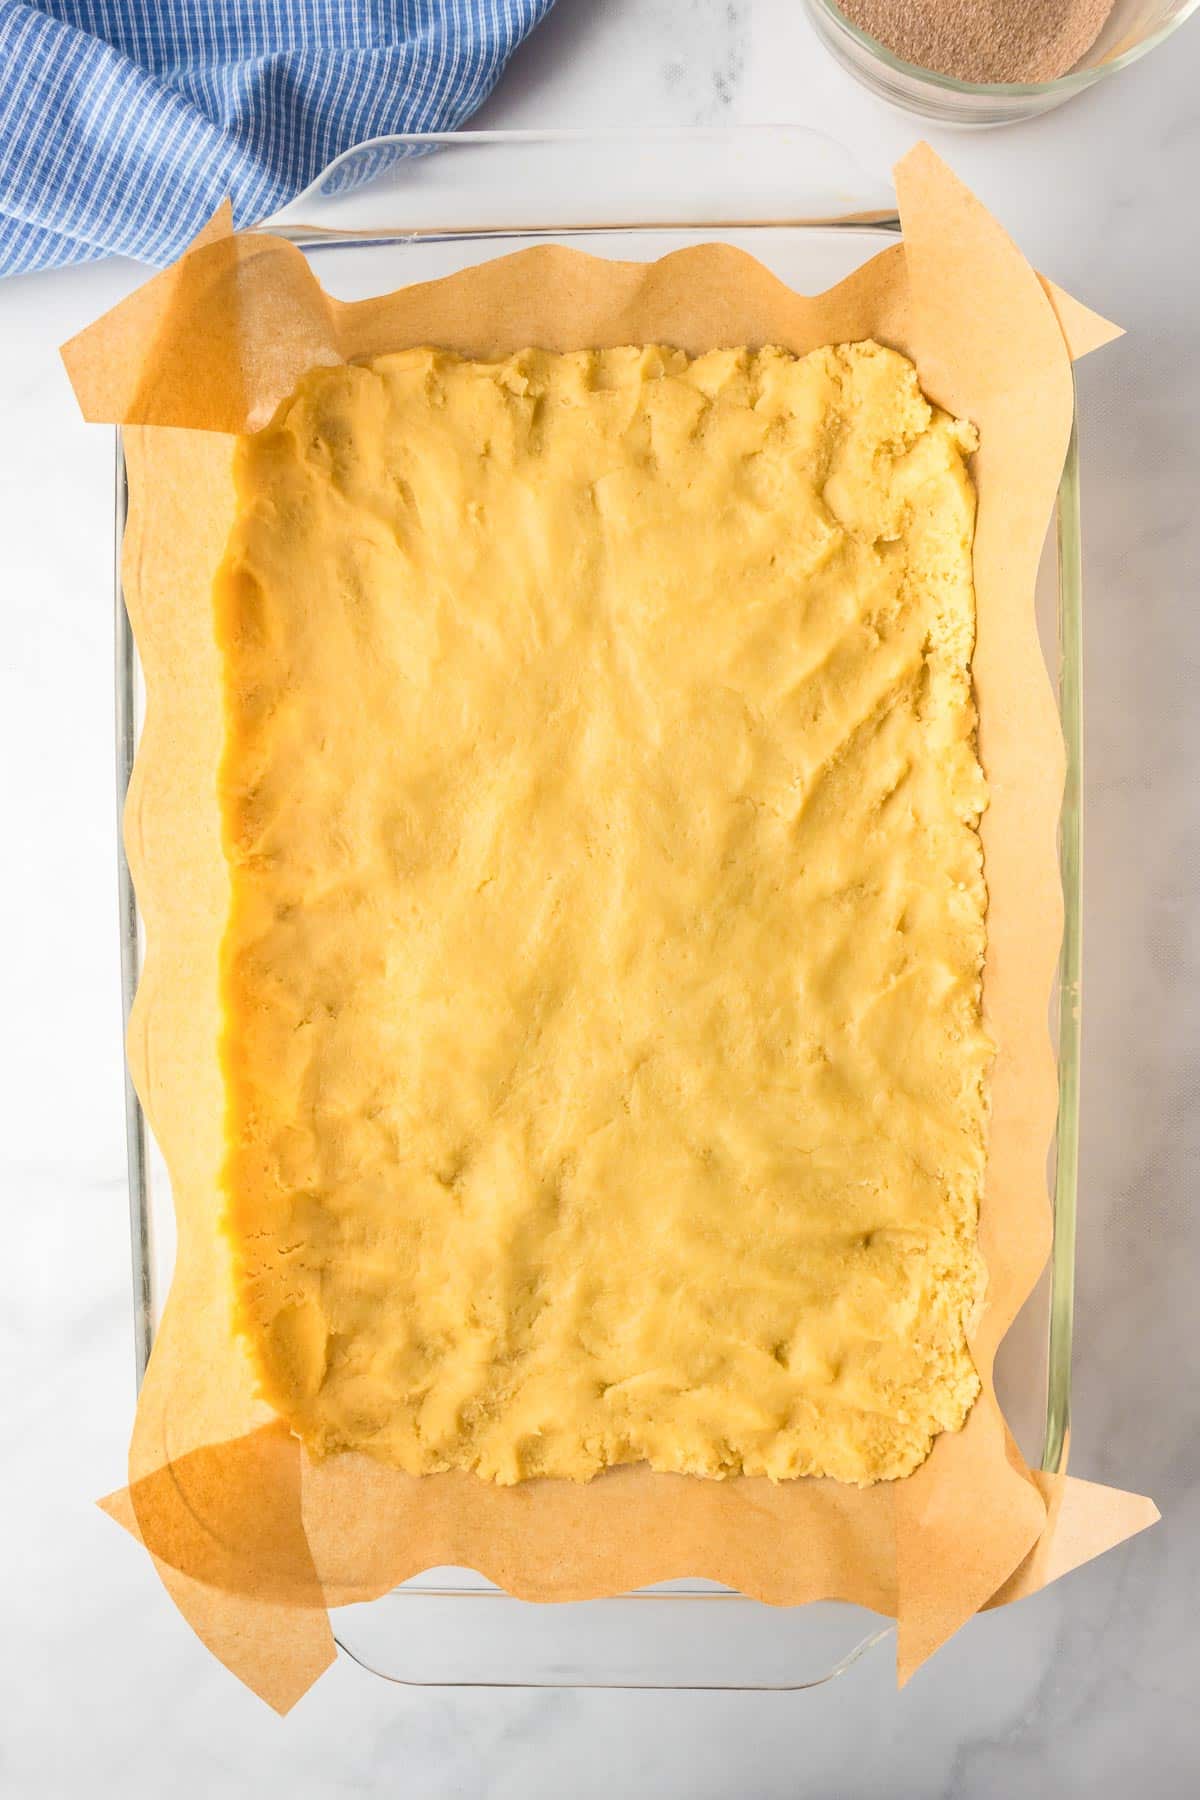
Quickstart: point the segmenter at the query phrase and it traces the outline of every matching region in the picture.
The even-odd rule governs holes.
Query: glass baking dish
[[[797,127],[631,133],[480,133],[381,140],[349,152],[268,225],[311,257],[323,284],[341,299],[355,299],[434,278],[548,238],[611,258],[646,260],[716,237],[744,247],[795,289],[819,293],[896,239],[899,223],[889,187],[866,176],[840,146]],[[610,1599],[547,1605],[515,1600],[467,1569],[437,1569],[413,1578],[384,1598],[336,1612],[335,1633],[342,1651],[384,1678],[415,1685],[576,1686],[792,1690],[826,1683],[891,1634],[891,1627],[867,1610],[837,1602],[772,1608],[705,1580],[677,1581]],[[1055,1472],[1063,1463],[1069,1420],[1077,1158],[1080,940],[1081,602],[1077,442],[1073,431],[1038,580],[1038,617],[1048,665],[1056,679],[1068,760],[1059,839],[1066,922],[1051,1024],[1058,1041],[1059,1111],[1049,1166],[1055,1226],[1051,1264],[1001,1348],[996,1383],[1010,1424],[1029,1461]],[[144,1374],[173,1260],[174,1228],[168,1175],[127,1072],[125,1090],[137,1380]],[[121,588],[120,555],[127,500],[124,456],[118,431],[116,481],[116,722],[118,803],[122,809],[143,718],[141,672]],[[118,832],[121,973],[126,1024],[142,962],[141,921]]]

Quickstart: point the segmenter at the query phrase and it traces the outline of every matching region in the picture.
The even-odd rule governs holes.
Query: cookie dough
[[[227,1219],[238,1309],[265,1395],[316,1455],[352,1447],[415,1474],[459,1468],[505,1484],[540,1475],[584,1480],[619,1462],[702,1475],[828,1476],[858,1485],[906,1475],[965,1417],[979,1387],[966,1337],[984,1282],[975,1229],[985,1150],[988,1043],[979,1015],[986,904],[977,823],[986,795],[974,748],[971,429],[928,405],[906,358],[868,341],[812,352],[721,350],[694,359],[658,346],[475,362],[424,348],[309,373],[269,427],[238,445],[239,515],[214,595],[228,716],[221,794],[232,898],[224,951]]]

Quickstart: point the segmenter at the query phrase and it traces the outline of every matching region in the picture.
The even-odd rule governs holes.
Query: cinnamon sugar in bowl
[[[1046,111],[1132,62],[1166,38],[1200,6],[1200,0],[840,0],[804,0],[817,35],[842,66],[877,95],[895,105],[946,124],[991,125],[1018,121]]]

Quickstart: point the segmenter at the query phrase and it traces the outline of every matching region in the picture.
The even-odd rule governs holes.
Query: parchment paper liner
[[[923,144],[895,170],[904,238],[820,297],[798,297],[746,254],[721,244],[680,251],[653,264],[613,263],[548,245],[353,306],[330,299],[297,249],[269,236],[232,234],[223,209],[188,254],[63,349],[85,417],[125,424],[131,500],[123,563],[125,593],[145,672],[149,704],[124,824],[149,947],[128,1041],[134,1081],[171,1173],[178,1228],[177,1267],[134,1423],[128,1488],[102,1504],[146,1544],[181,1611],[217,1656],[279,1711],[291,1706],[335,1655],[327,1607],[375,1596],[426,1566],[469,1565],[519,1596],[542,1600],[594,1597],[677,1576],[708,1576],[776,1605],[839,1597],[896,1617],[901,1682],[976,1610],[1020,1597],[1155,1520],[1151,1501],[1027,1468],[1002,1418],[991,1383],[994,1352],[1044,1265],[1051,1237],[1044,1167],[1056,1109],[1056,1074],[1046,1019],[1063,911],[1055,846],[1064,748],[1034,620],[1034,579],[1072,424],[1071,361],[1118,331],[1037,276],[990,215]],[[984,1388],[961,1434],[940,1436],[928,1461],[906,1480],[861,1491],[826,1481],[704,1480],[620,1468],[584,1487],[546,1480],[501,1489],[464,1474],[410,1477],[351,1454],[314,1464],[255,1395],[251,1367],[230,1328],[227,1252],[218,1231],[224,1107],[218,1060],[218,949],[229,905],[215,781],[222,736],[220,668],[212,630],[211,585],[235,510],[231,433],[260,428],[305,369],[427,342],[488,358],[532,345],[560,349],[661,341],[695,354],[717,346],[780,344],[797,351],[870,336],[909,354],[930,399],[979,425],[975,682],[990,803],[982,824],[989,903],[984,1015],[999,1049],[991,1078],[992,1124],[980,1233],[990,1284],[972,1347]]]

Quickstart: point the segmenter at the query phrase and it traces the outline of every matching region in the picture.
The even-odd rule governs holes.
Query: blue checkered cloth
[[[116,253],[159,265],[175,257],[227,195],[239,226],[263,219],[306,187],[335,156],[363,140],[392,133],[454,129],[466,120],[492,89],[513,50],[549,10],[554,0],[0,0],[0,275],[49,268]]]

